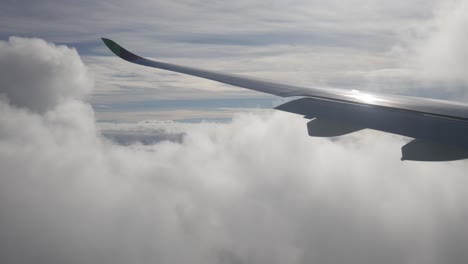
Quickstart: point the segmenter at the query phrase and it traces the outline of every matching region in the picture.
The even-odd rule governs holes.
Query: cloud
[[[90,77],[76,50],[63,46],[56,46],[39,39],[27,39],[12,37],[6,42],[0,41],[0,79],[2,79],[2,84],[0,88],[0,93],[6,96],[13,105],[24,107],[32,111],[41,112],[52,109],[62,101],[71,98],[80,99],[91,91],[92,85]]]
[[[280,82],[308,86],[327,86],[381,93],[403,94],[466,101],[465,44],[463,30],[463,14],[466,4],[462,1],[420,0],[411,1],[357,0],[350,1],[294,0],[266,4],[262,1],[227,1],[216,3],[198,0],[168,1],[125,1],[119,0],[83,1],[78,4],[69,0],[45,0],[40,3],[29,1],[5,1],[0,12],[0,38],[11,35],[33,36],[76,47],[89,67],[96,75],[96,89],[88,101],[95,105],[106,105],[108,110],[104,118],[99,120],[117,120],[122,114],[108,103],[133,101],[141,103],[145,100],[235,98],[260,97],[264,94],[251,92],[200,79],[132,65],[113,56],[101,42],[99,37],[108,36],[141,55],[181,64],[269,79]],[[145,120],[138,117],[131,121]]]
[[[416,43],[418,45],[417,50],[419,56],[418,58],[423,68],[425,74],[430,77],[447,81],[462,81],[465,85],[468,84],[468,52],[466,48],[468,44],[468,37],[465,33],[468,23],[468,19],[465,15],[468,10],[468,1],[460,0],[441,2],[429,33],[424,40]]]
[[[171,121],[162,122],[147,120],[137,124],[133,123],[129,124],[121,123],[100,123],[99,126],[102,136],[110,140],[114,144],[128,146],[140,144],[145,145],[154,145],[163,141],[172,141],[181,143],[184,136],[184,130],[178,127],[182,124]]]
[[[467,102],[467,74],[468,66],[466,62],[467,52],[465,48],[467,40],[466,35],[462,33],[467,24],[467,20],[464,15],[468,5],[468,0],[450,0],[448,1],[430,1],[428,6],[424,7],[419,13],[413,9],[408,9],[406,16],[401,13],[406,19],[395,19],[399,22],[406,21],[402,24],[397,24],[392,31],[393,37],[388,39],[387,44],[391,43],[391,47],[387,47],[386,50],[364,59],[363,62],[370,66],[359,65],[355,68],[350,68],[338,75],[338,71],[328,76],[331,85],[336,84],[340,86],[354,86],[359,89],[380,93],[400,94]],[[388,24],[376,22],[375,26],[383,28]],[[399,2],[391,2],[399,7]],[[396,13],[389,12],[397,17]]]
[[[398,67],[400,57],[388,54],[388,50],[399,42],[399,31],[405,32],[415,24],[420,24],[432,19],[434,6],[438,0],[391,1],[379,0],[328,1],[318,0],[292,0],[269,3],[262,1],[226,1],[215,3],[203,0],[153,1],[143,0],[130,2],[121,0],[82,1],[78,4],[69,0],[44,0],[39,4],[36,0],[6,1],[0,11],[0,36],[19,35],[40,37],[47,40],[76,47],[96,76],[96,90],[91,99],[92,104],[102,104],[106,101],[141,100],[131,92],[143,88],[148,89],[147,93],[159,98],[220,98],[257,97],[262,95],[239,89],[234,90],[216,83],[131,65],[114,57],[105,57],[111,54],[99,39],[104,36],[112,38],[139,54],[170,62],[270,79],[281,82],[309,86],[330,86],[381,92],[404,93],[421,82],[412,78],[414,71],[407,71],[396,79],[391,76],[377,77],[375,73],[381,73]],[[115,77],[117,71],[124,74]],[[433,98],[440,95],[429,93]]]
[[[159,1],[141,1],[131,2],[120,0],[107,0],[98,2],[86,0],[78,4],[73,1],[44,0],[41,5],[31,0],[19,2],[6,0],[0,19],[5,26],[0,30],[0,34],[31,34],[60,41],[88,41],[96,39],[102,33],[112,34],[142,47],[149,43],[140,42],[142,38],[158,39],[162,42],[205,43],[217,43],[232,42],[253,43],[264,42],[267,38],[270,45],[284,42],[287,36],[293,40],[301,39],[307,42],[322,41],[336,45],[344,44],[343,39],[349,40],[345,46],[356,44],[368,47],[374,45],[358,40],[363,36],[369,37],[378,31],[379,36],[373,36],[374,41],[387,34],[381,30],[387,30],[397,25],[404,25],[404,21],[412,21],[427,17],[432,10],[435,0],[395,1],[390,2],[382,0],[371,1],[365,0],[355,0],[347,2],[336,0],[327,1],[317,0],[310,1],[300,0],[283,1],[267,4],[260,0],[213,3],[207,0]],[[69,22],[58,25],[50,22],[64,21]],[[343,37],[335,33],[344,33]],[[316,36],[323,36],[319,40]]]
[[[166,123],[142,123],[137,126],[101,124],[104,129],[146,136],[151,129],[162,135],[185,134],[179,140],[121,146],[102,138],[90,106],[72,96],[66,96],[61,100],[41,105],[51,108],[43,113],[27,110],[35,104],[0,101],[0,257],[2,263],[284,263],[465,263],[468,259],[465,248],[468,236],[468,222],[466,162],[436,163],[399,162],[399,148],[406,140],[399,137],[368,131],[332,140],[307,137],[304,118],[279,112],[272,113],[238,114],[231,123],[170,124]],[[88,89],[88,79],[76,84],[74,75],[83,76],[82,67],[72,68],[65,79],[52,70],[39,75],[33,74],[39,69],[29,66],[20,51],[10,57],[30,80],[20,88],[26,93],[37,88],[36,83],[53,83],[58,78],[63,78],[63,89],[73,89],[68,94],[80,93]],[[42,57],[56,55],[56,60],[41,61],[41,67],[54,68],[57,62],[69,61],[77,58],[75,52],[64,52],[67,48],[50,45],[38,40],[16,38],[31,55],[43,51]],[[55,89],[40,89],[40,96],[61,96],[64,91]],[[16,85],[14,78],[0,78],[0,87]],[[10,44],[0,45],[0,54],[11,49]]]

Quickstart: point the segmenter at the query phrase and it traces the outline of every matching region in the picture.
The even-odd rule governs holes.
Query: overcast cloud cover
[[[0,13],[0,39],[7,40],[10,36],[39,37],[51,42],[65,44],[76,48],[95,76],[96,84],[95,91],[86,99],[95,107],[98,120],[118,120],[122,112],[129,114],[129,102],[145,104],[159,100],[192,100],[209,99],[215,101],[222,98],[271,98],[263,94],[235,88],[200,79],[132,65],[113,57],[100,40],[100,36],[111,38],[139,54],[171,62],[242,74],[307,86],[329,86],[378,92],[398,93],[466,101],[467,66],[466,51],[466,0],[415,0],[411,1],[361,0],[346,1],[338,0],[296,0],[267,2],[259,0],[237,1],[182,0],[166,1],[83,0],[79,2],[68,0],[7,0],[2,2]],[[142,121],[141,116],[151,114],[156,108],[150,107],[146,109],[131,109],[136,112],[131,121]],[[181,103],[175,109],[189,110],[200,118],[211,118],[205,111],[197,112]],[[171,111],[168,118],[184,119],[184,112]],[[218,111],[217,116],[231,117],[233,112]],[[217,107],[210,107],[212,113]],[[249,109],[259,105],[252,104]]]
[[[94,110],[88,100],[93,88],[104,94],[111,89],[122,89],[108,83],[102,91],[104,65],[97,62],[107,58],[86,55],[85,60],[96,62],[89,68],[84,65],[76,50],[37,39],[13,37],[0,43],[0,263],[340,263],[458,263],[468,263],[467,162],[426,163],[400,162],[400,148],[408,139],[376,132],[364,131],[333,140],[307,137],[305,125],[307,121],[299,116],[272,111],[240,112],[228,123],[186,123],[150,121],[136,123],[97,123]],[[394,1],[386,4],[378,1],[367,4],[373,9],[400,15],[403,21],[426,19],[428,23],[413,25],[419,37],[400,37],[406,41],[383,50],[399,67],[384,71],[376,69],[366,59],[363,65],[370,65],[366,73],[377,80],[390,76],[417,73],[429,82],[433,71],[438,83],[458,83],[457,95],[462,95],[465,79],[461,69],[468,69],[462,44],[468,39],[462,32],[467,21],[463,16],[467,1],[422,5],[418,12],[405,13],[406,2]],[[331,1],[323,9],[310,12],[321,13],[330,5],[337,10],[354,10],[348,4]],[[40,12],[32,12],[30,22],[42,29],[52,26],[41,22]],[[47,28],[44,38],[74,38],[61,33]],[[373,30],[373,23],[353,24],[344,17],[343,21],[358,29]],[[440,67],[423,68],[419,62],[434,59]],[[16,26],[10,20],[2,30],[13,34]],[[74,19],[76,4],[63,9]],[[174,12],[185,12],[172,6],[182,2],[161,5]],[[16,5],[7,1],[4,9],[14,13]],[[30,28],[19,23],[16,28],[23,35]],[[261,65],[280,57],[260,57]],[[126,2],[110,6],[110,10],[126,7]],[[235,11],[236,3],[218,6]],[[384,17],[378,16],[372,21],[382,21],[392,24]],[[450,48],[440,50],[440,41]],[[300,13],[300,5],[290,5]],[[99,64],[103,71],[94,71]],[[399,32],[405,36],[413,33]],[[97,3],[99,11],[103,4]]]

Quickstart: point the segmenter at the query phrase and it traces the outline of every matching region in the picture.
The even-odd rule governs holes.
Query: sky
[[[267,95],[178,74],[132,65],[113,56],[101,42],[100,37],[110,38],[138,54],[164,61],[263,78],[284,83],[313,87],[318,86],[345,88],[381,93],[405,94],[454,100],[466,101],[467,38],[464,29],[467,22],[464,13],[466,6],[465,1],[439,0],[387,1],[381,0],[325,1],[321,0],[307,1],[302,0],[265,2],[261,1],[203,1],[187,0],[165,1],[70,1],[66,0],[16,1],[2,1],[0,39],[7,40],[10,36],[33,37],[75,48],[92,73],[96,84],[93,91],[86,100],[93,105],[99,121],[124,122],[139,122],[147,119],[188,121],[195,120],[227,120],[239,109],[272,108],[278,104],[277,98]],[[220,100],[230,100],[224,108],[219,105]],[[165,111],[165,115],[153,113]]]
[[[342,1],[195,1],[15,1],[3,0],[0,12],[0,245],[0,262],[5,263],[286,263],[467,263],[468,228],[467,183],[468,162],[464,161],[432,163],[400,161],[400,148],[411,139],[367,130],[336,138],[312,138],[307,135],[305,118],[269,109],[282,102],[279,98],[192,77],[132,65],[113,56],[100,41],[100,37],[108,37],[139,54],[164,61],[263,78],[306,86],[326,86],[375,92],[413,95],[467,102],[468,38],[466,34],[468,1],[370,1],[364,0]]]

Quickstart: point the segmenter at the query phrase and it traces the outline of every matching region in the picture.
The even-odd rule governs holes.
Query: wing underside
[[[414,140],[402,147],[402,160],[442,161],[462,159],[468,158],[468,106],[460,103],[433,99],[390,95],[378,95],[328,88],[310,88],[281,84],[270,81],[229,74],[161,62],[144,58],[130,52],[109,39],[102,39],[113,53],[123,59],[136,64],[182,73],[236,86],[284,97],[303,97],[288,102],[275,108],[276,109],[301,115],[312,120],[307,124],[308,130],[310,136],[331,137],[339,136],[365,129],[372,129],[414,138]]]

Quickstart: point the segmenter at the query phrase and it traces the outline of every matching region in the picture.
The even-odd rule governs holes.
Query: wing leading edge
[[[468,105],[460,103],[448,101],[406,96],[370,94],[329,88],[311,88],[282,84],[270,81],[190,67],[156,61],[141,57],[125,49],[113,41],[103,38],[104,42],[113,53],[123,59],[136,64],[195,76],[231,85],[284,97],[298,96],[302,97],[279,106],[275,109],[302,115],[313,120],[308,123],[309,136],[339,136],[367,128],[414,138],[415,139],[402,148],[402,160],[442,161],[464,159],[468,158]]]

